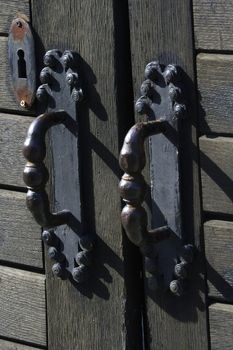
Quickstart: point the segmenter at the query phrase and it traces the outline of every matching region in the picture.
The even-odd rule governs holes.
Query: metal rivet
[[[56,51],[52,50],[49,50],[44,56],[43,62],[45,63],[43,64],[52,68],[54,68],[57,64],[58,62],[54,54],[55,54]]]
[[[78,283],[83,283],[87,278],[88,268],[86,266],[82,265],[81,266],[74,268],[72,272],[73,279]]]
[[[84,236],[80,238],[79,243],[80,246],[83,250],[90,251],[93,249],[94,245],[94,239],[90,236]]]
[[[145,78],[148,79],[149,79],[155,82],[159,76],[160,74],[160,67],[158,62],[157,61],[153,61],[153,62],[148,63],[145,69]]]
[[[145,96],[152,97],[155,90],[155,88],[153,82],[150,80],[148,79],[144,81],[141,86],[140,91],[143,96]]]
[[[147,280],[148,288],[152,291],[157,291],[159,289],[159,285],[157,277],[153,276],[151,278],[150,276]]]
[[[176,87],[172,85],[170,86],[169,87],[169,95],[171,99],[173,102],[178,101],[181,96],[181,89]]]
[[[73,88],[72,92],[72,96],[71,94],[73,100],[76,102],[80,102],[83,98],[83,93],[82,89],[79,89]]]
[[[49,67],[44,67],[46,68],[43,68],[40,74],[40,80],[42,84],[50,84],[52,82],[52,78],[51,71]]]
[[[59,277],[63,277],[64,275],[64,270],[61,264],[59,263],[57,263],[52,266],[52,271],[55,276]]]
[[[65,51],[63,54],[62,58],[61,59],[65,67],[66,69],[67,67],[67,69],[71,67],[74,62],[73,54],[69,51]]]
[[[90,266],[92,261],[91,252],[89,251],[82,251],[78,253],[77,254],[75,259],[77,263],[77,264],[81,265]]]
[[[21,100],[20,102],[20,106],[24,108],[28,107],[27,106],[27,105],[25,100]]]
[[[186,106],[183,104],[175,103],[174,108],[174,113],[176,118],[185,118],[186,114]]]
[[[188,264],[184,262],[182,262],[180,263],[175,265],[174,272],[176,276],[182,279],[184,279],[188,277],[188,272],[187,267],[188,269]]]
[[[42,239],[44,243],[50,246],[50,245],[54,244],[55,239],[55,235],[53,231],[49,231],[45,230],[46,231],[43,231],[42,235]]]
[[[177,76],[178,72],[177,73],[177,68],[176,66],[171,64],[167,66],[164,72],[164,77],[167,84],[172,83],[173,83],[177,80]]]
[[[36,94],[36,98],[37,98],[39,102],[43,103],[47,103],[48,101],[49,94],[48,94],[47,90],[44,85],[41,85],[37,90]]]
[[[65,258],[63,254],[58,251],[55,247],[50,247],[48,251],[48,254],[49,258],[55,260],[59,262],[63,262]]]
[[[77,86],[78,84],[78,75],[77,73],[69,72],[71,73],[67,73],[66,76],[66,81],[69,85],[73,87],[73,86]]]
[[[140,97],[137,101],[135,105],[135,110],[140,114],[147,114],[149,112],[150,108],[150,103],[149,99],[148,99],[144,97]]]
[[[181,281],[179,280],[173,280],[172,282],[171,280],[170,287],[170,291],[175,295],[179,296],[183,295],[184,291],[183,285]]]

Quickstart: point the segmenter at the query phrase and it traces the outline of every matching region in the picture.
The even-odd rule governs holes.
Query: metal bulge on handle
[[[169,239],[173,230],[172,224],[175,218],[170,218],[166,224],[153,230],[147,230],[148,220],[146,211],[142,206],[146,192],[146,184],[143,176],[141,172],[145,166],[146,162],[144,143],[147,137],[162,134],[169,138],[172,132],[179,133],[178,123],[186,116],[186,107],[183,100],[183,96],[181,87],[179,83],[180,77],[179,67],[171,64],[164,68],[156,61],[148,63],[145,69],[145,76],[146,80],[142,83],[141,90],[141,96],[137,101],[135,106],[136,110],[139,114],[146,115],[151,120],[144,122],[139,122],[130,129],[125,138],[123,146],[120,153],[119,162],[121,169],[125,172],[119,184],[119,192],[125,204],[121,214],[122,224],[130,241],[140,248],[141,252],[145,257],[145,270],[151,274],[148,280],[148,287],[154,291],[160,288],[159,273],[155,253],[152,248],[152,245]],[[188,279],[190,265],[193,260],[194,247],[190,244],[183,247],[183,253],[179,256],[175,257],[176,263],[171,263],[173,269],[170,273],[170,281],[166,286],[174,295],[181,296],[185,291],[185,285]],[[179,144],[177,140],[171,147],[175,163],[179,163]],[[192,254],[192,259],[183,259],[184,252]],[[175,217],[180,217],[180,209],[177,204],[177,213],[173,213]],[[159,150],[170,149],[164,143]],[[177,231],[181,230],[181,224],[180,222]],[[179,192],[176,187],[174,193]],[[176,204],[180,201],[175,198]],[[174,174],[179,178],[179,173]],[[177,166],[175,172],[179,171]]]

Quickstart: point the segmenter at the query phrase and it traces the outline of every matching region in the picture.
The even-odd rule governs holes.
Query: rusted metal
[[[32,32],[29,23],[23,18],[20,17],[13,20],[10,29],[9,33],[8,46],[8,53],[11,76],[13,90],[17,101],[22,108],[29,109],[32,105],[35,98],[36,86],[36,76],[35,57],[34,42]]]

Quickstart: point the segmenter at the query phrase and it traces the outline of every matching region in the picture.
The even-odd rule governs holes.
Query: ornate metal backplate
[[[141,90],[141,96],[136,103],[136,109],[138,113],[146,115],[149,120],[158,120],[167,122],[166,131],[150,138],[150,170],[151,186],[152,208],[152,228],[158,228],[164,226],[168,226],[171,233],[169,239],[159,243],[154,244],[150,252],[145,261],[145,266],[147,271],[149,287],[152,289],[169,289],[175,294],[179,295],[183,293],[188,276],[189,265],[193,258],[193,248],[190,244],[183,247],[183,236],[181,198],[180,157],[180,137],[183,120],[186,118],[186,108],[183,95],[182,77],[182,73],[178,67],[172,64],[165,67],[155,61],[148,64],[145,69],[145,76],[146,80],[142,83]]]
[[[45,54],[44,59],[45,68],[40,72],[40,80],[42,84],[37,91],[38,108],[43,114],[36,118],[30,126],[24,148],[24,154],[28,161],[24,174],[24,179],[28,187],[27,204],[38,223],[43,227],[42,239],[48,246],[48,256],[55,261],[52,270],[55,275],[64,279],[69,278],[78,283],[86,281],[92,258],[93,238],[89,235],[84,234],[82,224],[79,173],[78,146],[78,132],[77,111],[78,105],[83,97],[79,76],[77,71],[78,65],[77,55],[70,51],[61,52],[57,50],[50,50]],[[33,180],[45,166],[43,162],[46,153],[45,132],[50,128],[50,136],[48,141],[50,145],[49,150],[52,161],[50,176],[53,192],[54,214],[50,212],[48,197],[45,189],[45,185],[48,179],[48,172],[44,171],[39,185]]]

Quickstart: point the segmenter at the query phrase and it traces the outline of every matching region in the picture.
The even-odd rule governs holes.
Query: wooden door
[[[2,1],[0,12],[0,45],[2,54],[0,58],[0,206],[0,319],[0,350],[31,350],[35,349],[64,350],[90,349],[165,350],[175,349],[185,350],[232,349],[233,300],[232,279],[232,180],[233,174],[231,160],[232,143],[231,90],[233,31],[231,20],[233,9],[233,1],[139,0],[118,1],[102,0],[20,0]],[[21,176],[25,163],[21,150],[28,127],[37,114],[38,103],[29,112],[18,105],[12,91],[7,54],[7,37],[11,21],[20,13],[27,17],[33,27],[36,51],[37,77],[43,65],[43,55],[49,49],[73,50],[79,54],[79,68],[85,100],[79,107],[77,117],[79,131],[77,145],[70,156],[71,172],[72,179],[80,183],[81,201],[67,180],[62,182],[65,210],[77,204],[81,206],[80,224],[84,233],[96,235],[93,262],[88,282],[82,286],[59,279],[52,274],[52,263],[41,240],[41,229],[35,222],[25,205],[26,188]],[[122,207],[118,186],[122,174],[117,160],[127,131],[139,120],[147,120],[148,115],[139,116],[134,110],[147,63],[157,59],[163,66],[174,63],[184,71],[187,114],[182,134],[181,182],[183,227],[186,242],[195,244],[196,255],[186,294],[178,298],[167,291],[150,291],[143,257],[138,248],[129,241],[122,228],[120,216]],[[54,168],[61,167],[58,146],[49,147],[49,142],[55,144],[52,133],[48,142],[48,166],[52,174]],[[155,186],[159,179],[150,177],[150,155],[156,162],[156,156],[148,145],[147,150],[147,166],[144,173],[147,182]],[[50,188],[52,206],[57,206],[56,192],[60,182],[51,175]],[[154,209],[150,210],[150,195],[149,190],[145,206],[152,223],[156,222]],[[79,158],[79,170],[75,171],[74,159]]]

